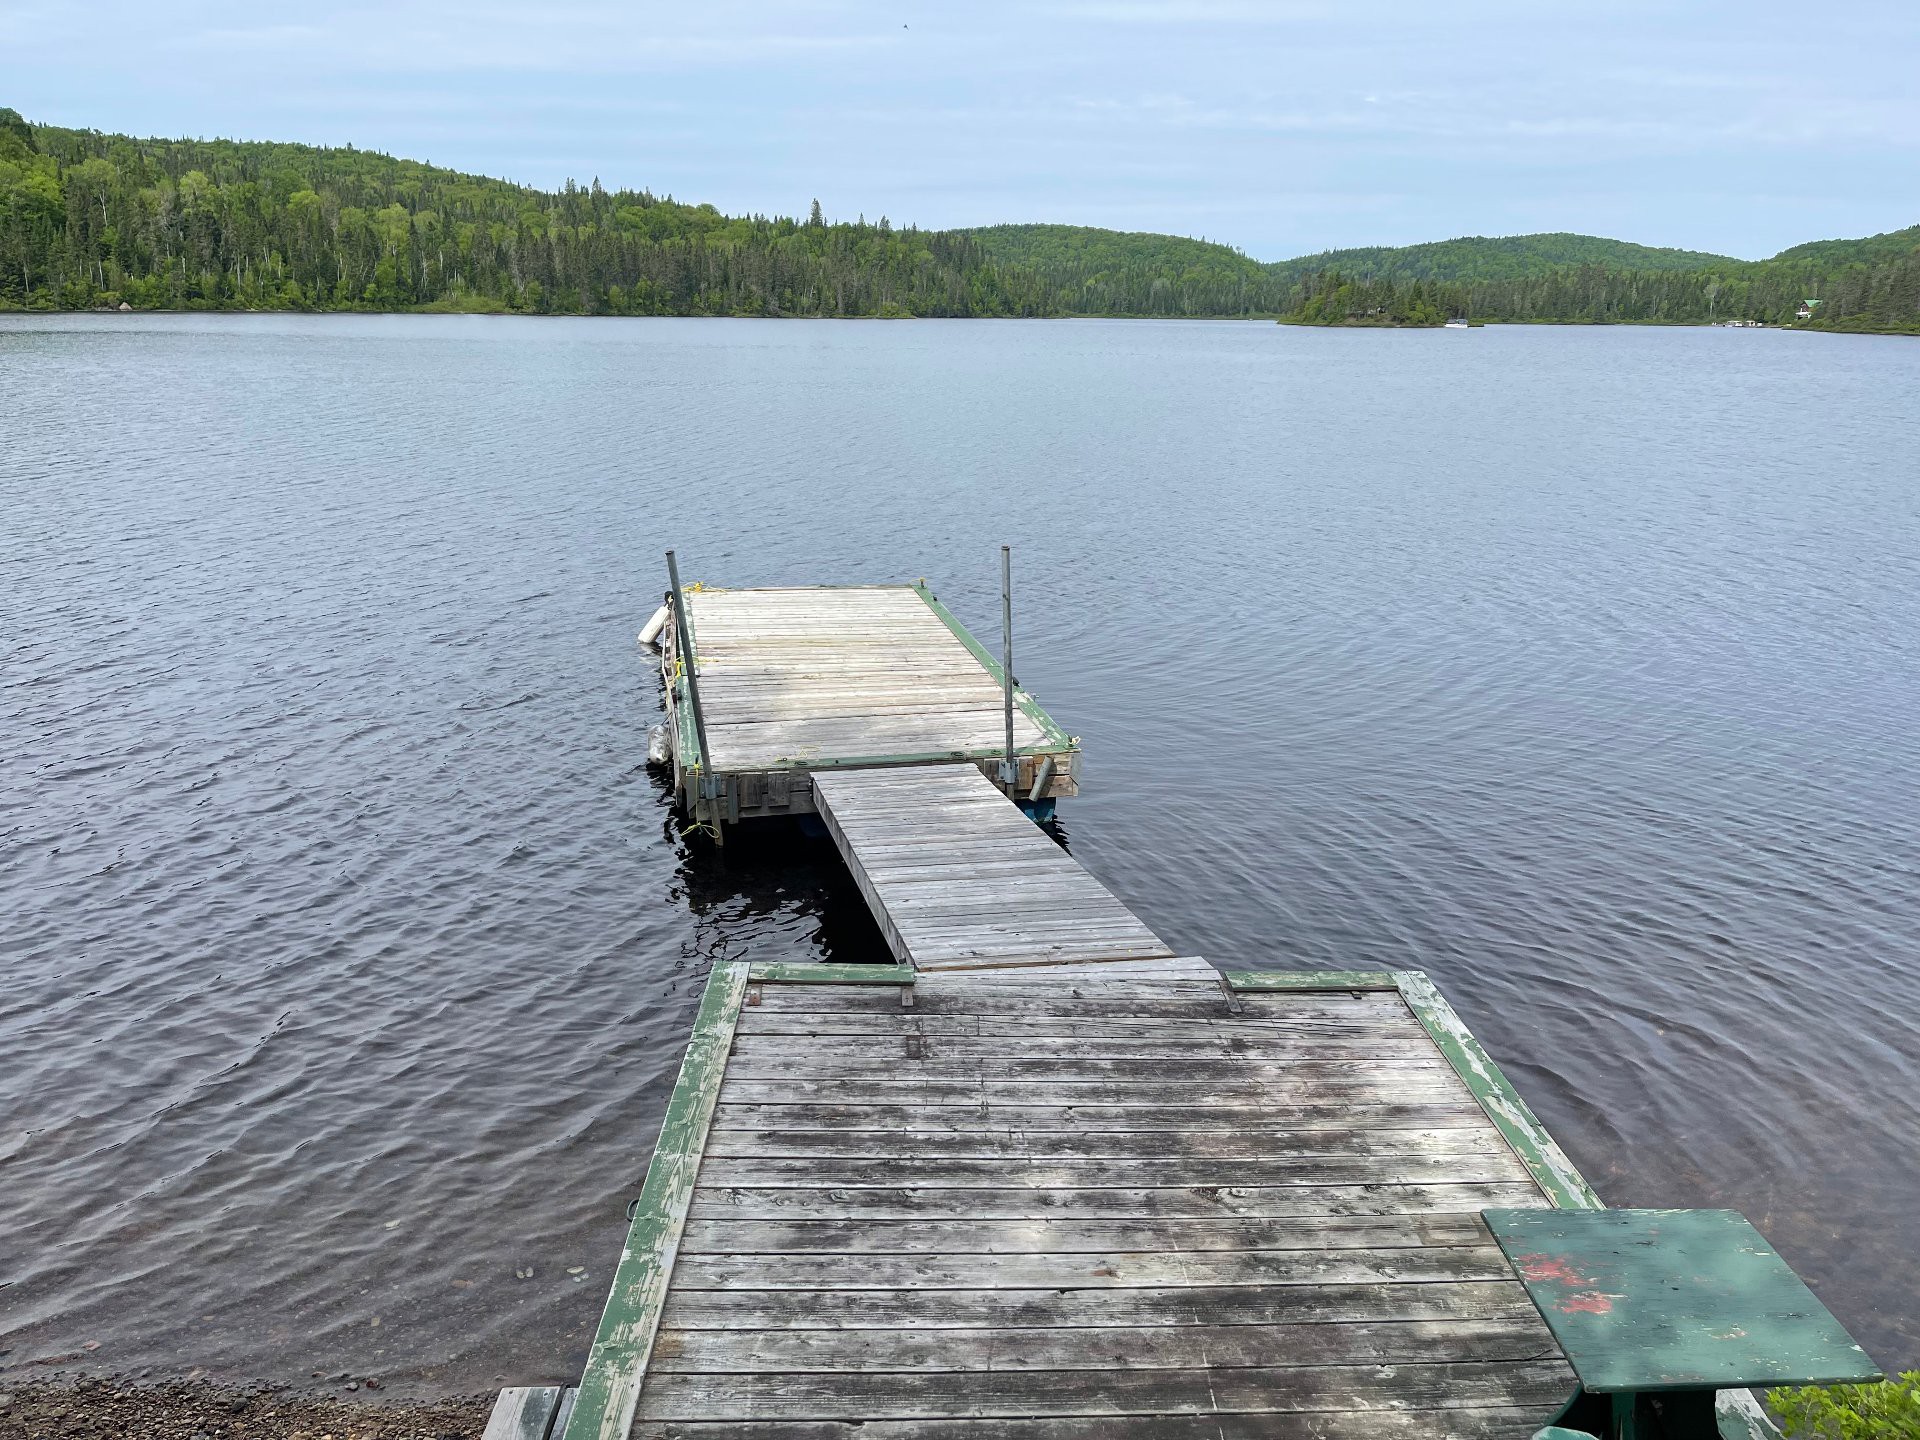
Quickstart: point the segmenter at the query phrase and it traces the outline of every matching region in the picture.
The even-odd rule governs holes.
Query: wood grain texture
[[[1570,1371],[1477,1211],[1547,1203],[1537,1180],[1399,993],[1278,989],[1230,999],[1212,973],[1106,974],[919,973],[910,1010],[883,987],[771,984],[737,1021],[632,1435],[1063,1439],[1078,1435],[1524,1435],[1548,1421],[1571,1386]]]
[[[964,1419],[933,1418],[898,1421],[644,1421],[633,1429],[634,1440],[1117,1440],[1357,1440],[1519,1440],[1537,1427],[1538,1407],[1452,1407],[1439,1409],[1298,1411],[1283,1414],[1237,1413],[1176,1416],[1137,1413],[1123,1416]]]
[[[632,1219],[628,1238],[583,1375],[562,1433],[562,1440],[621,1440],[628,1432],[669,1287],[734,1029],[747,983],[747,965],[726,961],[712,968]]]
[[[923,971],[1009,965],[1045,967],[1071,961],[1177,959],[1170,949],[972,765],[939,765],[817,774],[814,781],[815,805],[870,907],[896,960]],[[1216,973],[1193,960],[1195,985],[1217,984]],[[1115,977],[1143,985],[1154,979],[1123,968]],[[1073,978],[1056,971],[1039,976],[1040,983],[1062,984]]]
[[[998,757],[1004,746],[1004,701],[998,670],[938,604],[910,585],[737,590],[687,590],[684,600],[694,640],[713,774],[748,774],[861,759],[878,762],[908,759]],[[1022,691],[1015,712],[1015,744],[1029,754],[1071,755],[1073,744]]]
[[[547,1440],[564,1393],[560,1387],[514,1387],[501,1390],[480,1440]]]

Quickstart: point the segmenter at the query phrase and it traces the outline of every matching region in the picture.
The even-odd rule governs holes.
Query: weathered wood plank
[[[1530,1179],[1529,1171],[1510,1152],[1467,1155],[1304,1155],[1264,1160],[1189,1158],[1124,1160],[1055,1158],[1045,1160],[871,1159],[840,1157],[777,1158],[709,1156],[702,1168],[702,1184],[718,1187],[891,1187],[1079,1189],[1360,1184],[1485,1183]]]
[[[1540,1320],[1517,1279],[1495,1281],[1099,1289],[891,1291],[828,1290],[674,1291],[662,1324],[670,1330],[893,1329],[933,1330],[1123,1328],[1397,1321],[1456,1321],[1495,1318]]]
[[[1476,1213],[1395,1214],[1381,1215],[1315,1215],[1254,1220],[1223,1218],[1196,1220],[993,1220],[974,1218],[892,1222],[884,1225],[853,1221],[690,1219],[682,1239],[682,1252],[733,1256],[769,1253],[835,1255],[862,1254],[1083,1254],[1113,1252],[1238,1251],[1377,1249],[1491,1245],[1494,1241]]]
[[[480,1440],[546,1440],[563,1393],[562,1387],[514,1387],[501,1390]]]
[[[1025,1037],[967,1035],[904,1027],[893,1034],[874,1035],[816,1029],[800,1034],[756,1030],[738,1037],[736,1059],[817,1059],[829,1056],[882,1060],[912,1059],[922,1061],[1000,1059],[1016,1044],[1023,1057],[1034,1059],[1169,1060],[1203,1059],[1326,1060],[1433,1060],[1433,1047],[1422,1035],[1330,1037],[1275,1030],[1223,1030],[1199,1033],[1036,1035]]]
[[[1315,992],[1333,990],[1388,991],[1397,989],[1394,973],[1385,971],[1292,971],[1235,970],[1224,972],[1228,983],[1237,991]]]
[[[1206,1370],[1009,1371],[922,1373],[655,1375],[641,1399],[641,1417],[647,1419],[868,1419],[1062,1415],[1215,1414],[1413,1407],[1553,1405],[1572,1391],[1572,1371],[1557,1361],[1469,1362],[1445,1365],[1230,1368]]]
[[[1391,1129],[1379,1131],[1325,1129],[1301,1131],[1249,1129],[1228,1131],[1068,1132],[954,1132],[713,1129],[706,1145],[707,1157],[755,1158],[971,1159],[1013,1161],[1068,1159],[1191,1159],[1211,1161],[1268,1160],[1338,1155],[1386,1157],[1507,1155],[1503,1140],[1483,1127],[1446,1130]]]
[[[910,985],[915,983],[916,975],[910,968],[876,965],[801,964],[773,962],[751,964],[748,981],[753,984],[839,985]]]
[[[1349,1215],[1440,1212],[1546,1203],[1530,1180],[1488,1182],[1452,1181],[1427,1184],[1346,1182],[1341,1184],[1182,1186],[1115,1188],[944,1187],[911,1185],[811,1188],[799,1186],[703,1186],[696,1190],[691,1214],[697,1218],[817,1219],[869,1221],[948,1218],[959,1215],[998,1219],[1278,1217],[1300,1215]]]
[[[1041,966],[1013,981],[1002,971],[921,976],[916,987],[916,1013],[1017,1021],[1023,1017],[1046,1023],[1127,1019],[1146,1021],[1185,1019],[1226,1020],[1234,1018],[1217,984],[1193,984],[1163,991],[1144,991],[1135,986],[1052,979],[1054,966]],[[801,984],[764,996],[761,1013],[827,1014],[850,1018],[861,1013],[898,1013],[893,997],[874,994],[830,997]],[[1318,995],[1302,998],[1329,1007],[1317,1012],[1296,1012],[1292,1023],[1308,1025],[1319,1015],[1348,1018],[1352,1023],[1403,1024],[1411,1015],[1397,996],[1350,1000]],[[1249,999],[1244,1019],[1281,1023],[1285,1013],[1259,1008]]]
[[[747,982],[747,965],[722,962],[711,971],[635,1211],[631,1229],[567,1424],[563,1440],[622,1440],[632,1420],[674,1265],[737,1017]]]
[[[1278,1074],[1247,1074],[1237,1079],[1081,1079],[1047,1080],[1036,1077],[919,1080],[909,1075],[845,1077],[727,1079],[722,1093],[725,1103],[882,1103],[932,1106],[1016,1103],[1074,1107],[1097,1104],[1164,1108],[1170,1106],[1258,1106],[1280,1091],[1299,1103],[1419,1101],[1469,1098],[1470,1092],[1457,1075],[1448,1070],[1402,1069],[1386,1075],[1364,1069],[1317,1076],[1301,1065]]]
[[[712,1130],[840,1129],[851,1132],[876,1130],[891,1133],[1061,1133],[1091,1135],[1257,1131],[1436,1129],[1485,1129],[1486,1117],[1476,1104],[1463,1097],[1452,1100],[1381,1102],[1340,1101],[1320,1104],[1133,1106],[1111,1105],[927,1105],[872,1104],[836,1105],[802,1103],[722,1104],[713,1117]]]
[[[1284,1356],[1288,1365],[1369,1365],[1477,1361],[1531,1361],[1552,1350],[1552,1339],[1537,1314],[1497,1318],[1380,1322],[1033,1329],[925,1330],[896,1329],[676,1330],[661,1333],[653,1361],[654,1371],[699,1374],[1026,1370],[1193,1370],[1266,1367]]]
[[[1174,957],[1170,949],[1048,836],[1028,821],[974,766],[927,766],[908,769],[822,773],[815,776],[815,804],[897,960],[917,967],[994,961]]]
[[[1475,1246],[1265,1251],[918,1254],[908,1255],[864,1254],[853,1264],[843,1255],[760,1254],[736,1256],[682,1254],[674,1279],[675,1292],[795,1289],[813,1292],[831,1290],[1102,1289],[1410,1283],[1505,1280],[1514,1273],[1503,1252],[1493,1244]]]
[[[1366,1081],[1439,1074],[1449,1069],[1437,1055],[1342,1059],[1190,1055],[1109,1059],[1075,1056],[997,1055],[912,1060],[907,1056],[835,1055],[824,1038],[819,1053],[767,1055],[758,1051],[737,1056],[728,1073],[742,1080],[786,1078],[908,1083],[942,1081],[1035,1080],[1055,1083],[1243,1081],[1264,1085],[1338,1078]]]
[[[1112,1440],[1123,1433],[1125,1440],[1511,1440],[1531,1434],[1553,1413],[1553,1408],[1456,1406],[1439,1409],[1314,1410],[1287,1413],[1203,1414],[1180,1416],[1128,1414],[1121,1429],[1113,1416],[853,1421],[647,1421],[634,1427],[633,1440],[850,1440]]]

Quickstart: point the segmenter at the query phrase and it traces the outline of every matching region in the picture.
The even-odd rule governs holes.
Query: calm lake
[[[322,1382],[348,1370],[415,1394],[572,1379],[583,1362],[705,972],[717,957],[881,959],[879,938],[830,847],[789,836],[715,855],[682,842],[644,757],[659,686],[633,637],[663,593],[665,547],[709,585],[927,578],[964,621],[998,635],[998,544],[1014,544],[1020,677],[1087,747],[1083,796],[1061,808],[1072,851],[1173,945],[1236,966],[1427,969],[1609,1202],[1743,1209],[1890,1369],[1920,1361],[1920,341],[1755,331],[1538,328],[1359,333],[1220,322],[805,322],[324,317],[5,317],[0,333],[0,1374],[72,1369]]]

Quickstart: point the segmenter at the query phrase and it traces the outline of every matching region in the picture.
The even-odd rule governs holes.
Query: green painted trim
[[[909,967],[874,965],[807,964],[779,962],[764,962],[750,965],[749,983],[845,984],[864,985],[913,985],[918,973]]]
[[[1299,971],[1249,970],[1224,972],[1227,983],[1235,991],[1257,992],[1266,991],[1296,992],[1307,991],[1390,991],[1399,989],[1394,972],[1380,971]]]
[[[1543,1191],[1558,1208],[1604,1208],[1601,1200],[1516,1092],[1495,1063],[1423,971],[1394,972],[1399,993]]]
[[[936,752],[887,754],[865,756],[801,757],[778,757],[770,763],[754,765],[747,773],[787,770],[803,772],[849,768],[884,768],[894,766],[941,763],[978,763],[982,761],[997,761],[1004,756],[1004,746],[997,745],[990,748]],[[1016,754],[1026,756],[1056,756],[1075,753],[1077,746],[1071,745],[1055,749],[1044,746],[1017,747]]]
[[[747,983],[748,966],[737,961],[712,967],[635,1211],[635,1217],[562,1440],[625,1440],[638,1401]]]
[[[1005,686],[1004,667],[988,653],[957,618],[942,604],[922,579],[911,587],[992,676],[996,684]],[[1062,729],[1028,693],[1018,687],[1016,676],[1015,699],[1023,713],[1041,729],[1051,743],[1051,748],[1078,750],[1077,742]],[[1023,754],[1042,753],[1047,746],[1017,751]]]

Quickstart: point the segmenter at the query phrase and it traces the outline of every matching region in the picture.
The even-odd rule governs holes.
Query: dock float
[[[1015,685],[949,616],[937,616],[952,686],[927,714],[874,680],[934,605],[924,587],[716,592],[680,588],[666,662],[676,798],[704,829],[756,814],[813,813],[825,824],[879,924],[893,963],[822,965],[722,961],[710,973],[606,1307],[579,1385],[503,1391],[487,1440],[1478,1440],[1551,1434],[1557,1440],[1761,1440],[1775,1434],[1744,1384],[1874,1378],[1871,1363],[1738,1218],[1669,1225],[1678,1212],[1609,1211],[1431,982],[1419,971],[1290,971],[1261,954],[1219,966],[1168,946],[1028,818],[1040,793],[1077,777],[1078,746],[1048,721],[1007,736]],[[1001,683],[1000,747],[974,712],[991,699],[979,676]],[[757,683],[699,687],[729,664],[760,671]],[[830,633],[835,619],[882,617],[864,639]],[[1707,1242],[1736,1257],[1711,1276],[1696,1275]],[[1523,1253],[1537,1232],[1574,1260]],[[1575,1263],[1611,1277],[1606,1294],[1585,1287]],[[854,697],[836,705],[833,676],[858,676]],[[1713,1334],[1688,1321],[1694,1287]],[[1630,1232],[1637,1248],[1623,1262],[1607,1247]],[[1692,1235],[1663,1259],[1663,1231]],[[880,733],[900,750],[860,755]]]

